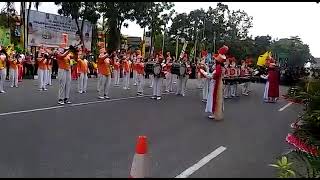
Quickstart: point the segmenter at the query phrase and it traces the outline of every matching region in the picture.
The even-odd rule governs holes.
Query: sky
[[[320,17],[320,4],[316,4],[315,2],[224,2],[222,3],[228,5],[230,10],[236,10],[240,9],[243,10],[253,17],[253,26],[248,33],[254,37],[257,36],[269,35],[275,39],[286,38],[293,36],[299,36],[304,43],[308,44],[312,55],[316,57],[320,57],[320,25],[319,21]],[[174,2],[175,6],[174,8],[178,14],[184,12],[188,13],[193,10],[202,8],[206,10],[211,6],[215,9],[217,2]],[[143,37],[143,30],[134,22],[128,21],[129,27],[127,28],[123,27],[121,32],[125,35]],[[57,14],[58,7],[52,2],[42,2],[39,8],[39,11],[55,14]],[[20,7],[19,3],[16,3],[15,7],[19,11]],[[0,6],[1,10],[5,3],[1,2]]]

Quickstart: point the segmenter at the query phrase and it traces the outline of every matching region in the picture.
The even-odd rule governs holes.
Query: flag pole
[[[178,57],[178,45],[179,41],[178,43],[179,36],[177,36],[176,39],[176,60],[179,60],[177,59]]]

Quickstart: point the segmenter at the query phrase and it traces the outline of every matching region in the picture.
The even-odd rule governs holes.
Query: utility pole
[[[213,53],[217,52],[216,51],[216,32],[214,31],[213,44]]]
[[[178,47],[179,41],[178,43],[179,37],[177,34],[176,39],[176,60],[178,60]]]
[[[166,27],[165,26],[164,30],[162,42],[162,53],[164,53],[164,50],[165,38]]]
[[[195,52],[194,58],[194,62],[197,63],[196,61],[197,53],[197,44],[198,38],[197,40],[198,35],[198,31],[196,31],[196,37],[194,51],[195,51],[194,54]]]

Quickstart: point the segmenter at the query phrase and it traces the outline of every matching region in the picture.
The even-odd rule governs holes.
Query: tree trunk
[[[26,38],[27,43],[28,45],[29,35],[29,30],[28,26],[30,17],[30,11],[32,2],[29,2],[29,6],[27,16],[27,18],[26,27],[27,25],[26,29],[27,27]],[[27,46],[26,48],[28,48]]]
[[[117,20],[113,18],[109,18],[108,21],[109,28],[108,31],[108,46],[109,51],[114,51],[120,48],[120,31],[117,26]]]

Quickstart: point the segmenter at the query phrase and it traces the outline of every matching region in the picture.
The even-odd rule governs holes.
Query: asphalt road
[[[188,80],[188,90],[185,97],[176,96],[172,94],[165,95],[161,101],[151,100],[147,95],[151,95],[151,89],[145,86],[145,97],[136,97],[136,87],[131,85],[131,90],[124,90],[120,88],[112,87],[109,101],[97,101],[96,79],[89,79],[88,94],[76,94],[76,81],[72,81],[71,99],[74,105],[57,106],[57,84],[55,79],[47,92],[37,92],[37,80],[24,80],[17,89],[6,86],[7,94],[0,94],[0,177],[128,177],[135,149],[136,136],[144,135],[148,137],[149,153],[151,160],[151,177],[175,177],[196,163],[201,159],[222,145],[226,150],[197,170],[189,177],[275,177],[275,170],[267,165],[273,163],[276,157],[282,154],[287,147],[284,138],[290,130],[289,124],[295,120],[302,107],[294,104],[281,111],[278,110],[289,102],[282,99],[277,104],[266,104],[262,102],[264,84],[252,84],[252,91],[250,96],[225,101],[225,119],[220,122],[209,120],[204,112],[205,104],[201,102],[201,91],[196,88],[195,80]],[[286,88],[282,87],[280,91],[284,92]]]

